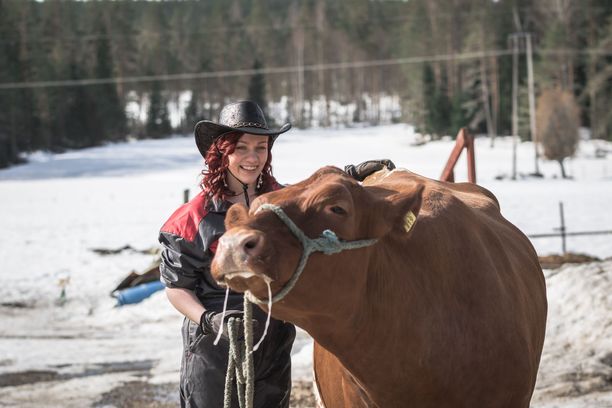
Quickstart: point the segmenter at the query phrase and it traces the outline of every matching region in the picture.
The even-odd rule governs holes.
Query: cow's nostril
[[[246,249],[252,249],[256,247],[257,245],[257,241],[256,239],[252,239],[252,240],[247,241],[244,245]]]
[[[247,254],[251,256],[257,256],[261,250],[262,244],[261,246],[262,237],[258,235],[251,235],[246,237],[242,242],[243,251]]]

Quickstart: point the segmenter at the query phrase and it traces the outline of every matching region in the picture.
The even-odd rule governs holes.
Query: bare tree
[[[567,178],[564,166],[564,159],[573,156],[576,150],[579,138],[578,128],[579,126],[579,112],[578,107],[571,92],[562,90],[558,88],[544,90],[539,98],[537,106],[537,119],[538,133],[543,149],[544,156],[548,159],[557,161],[560,165],[562,178]]]

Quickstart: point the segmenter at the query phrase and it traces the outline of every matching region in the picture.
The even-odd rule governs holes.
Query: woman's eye
[[[246,146],[238,146],[237,145],[236,150],[240,151],[244,151],[246,150]]]
[[[340,215],[345,215],[347,214],[346,210],[345,210],[341,207],[337,206],[333,206],[329,209],[334,213]]]

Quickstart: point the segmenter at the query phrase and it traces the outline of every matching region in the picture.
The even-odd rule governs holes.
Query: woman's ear
[[[380,238],[394,230],[406,234],[410,234],[417,219],[421,207],[423,196],[424,184],[415,184],[414,188],[409,190],[389,195],[381,199],[373,206],[374,212],[371,217],[372,233],[372,238]]]

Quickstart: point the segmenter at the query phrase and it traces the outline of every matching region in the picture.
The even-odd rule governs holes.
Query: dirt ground
[[[155,385],[139,381],[129,382],[104,394],[101,399],[94,404],[94,407],[107,407],[112,406],[126,408],[173,408],[177,407],[179,403],[178,394],[178,383],[174,383]],[[305,381],[297,381],[293,383],[290,407],[301,408],[315,408],[315,400],[312,391],[312,383]]]
[[[153,384],[143,380],[141,381],[129,381],[102,394],[91,406],[98,408],[120,407],[125,408],[175,408],[179,406],[178,387],[178,382],[174,383]],[[54,371],[37,371],[32,370],[0,375],[0,388],[54,381],[68,381],[68,379]],[[301,408],[315,408],[315,400],[312,390],[312,384],[308,381],[293,381],[290,407]],[[6,406],[1,400],[0,407]]]

